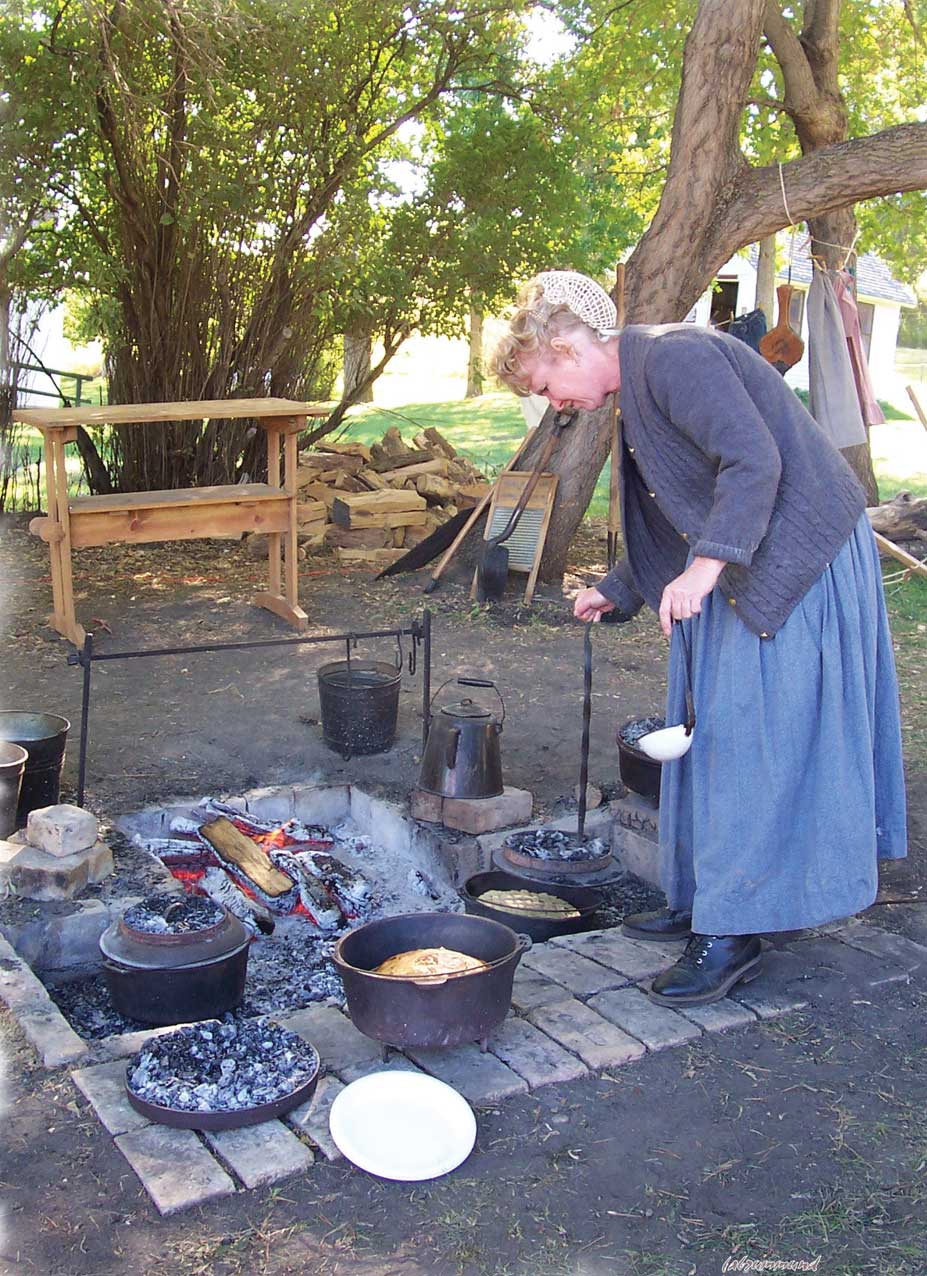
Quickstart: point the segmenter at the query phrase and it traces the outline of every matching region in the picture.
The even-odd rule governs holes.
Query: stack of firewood
[[[461,510],[476,505],[490,486],[470,462],[458,454],[437,429],[429,428],[416,435],[411,447],[403,440],[397,427],[388,429],[379,443],[331,443],[323,440],[317,448],[301,452],[297,474],[299,490],[298,516],[300,545],[332,548],[341,562],[383,568]]]

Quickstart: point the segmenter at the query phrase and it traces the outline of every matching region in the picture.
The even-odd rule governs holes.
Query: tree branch
[[[783,16],[777,0],[768,0],[764,21],[764,36],[780,67],[783,76],[785,109],[791,116],[806,116],[813,108],[817,100],[818,92],[803,45],[789,21]]]
[[[795,222],[818,217],[869,198],[927,188],[927,122],[898,125],[880,133],[821,148],[781,167],[789,209]],[[715,237],[724,261],[736,250],[790,224],[783,206],[778,164],[746,170],[738,182],[736,192],[719,221]]]

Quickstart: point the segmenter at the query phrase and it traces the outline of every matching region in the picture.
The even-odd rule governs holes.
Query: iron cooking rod
[[[587,799],[588,767],[591,707],[592,661],[592,623],[587,621],[584,633],[584,688],[579,802],[578,819],[578,836],[581,842],[585,835],[585,826]]]
[[[345,642],[350,680],[351,647],[361,639],[410,636],[415,647],[420,641],[423,645],[424,665],[423,676],[423,741],[427,736],[431,678],[431,629],[432,615],[429,609],[424,609],[421,619],[414,620],[410,626],[382,630],[322,636],[306,636],[284,639],[255,640],[235,643],[200,644],[169,648],[152,648],[134,651],[99,653],[93,651],[93,634],[87,633],[82,649],[67,656],[66,663],[71,667],[79,666],[83,669],[82,708],[79,751],[77,805],[83,808],[88,745],[92,663],[103,661],[267,648]]]

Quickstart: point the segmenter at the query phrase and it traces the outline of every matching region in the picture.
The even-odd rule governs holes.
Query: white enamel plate
[[[384,1070],[364,1077],[348,1085],[336,1096],[330,1111],[329,1124],[332,1137],[339,1150],[358,1167],[381,1177],[402,1181],[417,1181],[440,1177],[457,1167],[469,1156],[476,1139],[476,1117],[466,1100],[448,1085],[428,1075],[398,1070]]]

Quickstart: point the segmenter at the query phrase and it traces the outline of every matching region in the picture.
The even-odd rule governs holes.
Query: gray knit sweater
[[[718,585],[749,629],[763,637],[772,637],[849,537],[865,507],[865,496],[852,471],[777,371],[745,343],[711,329],[681,324],[661,326],[630,325],[620,336],[622,443],[622,515],[627,556],[597,586],[629,618],[646,602],[658,611],[664,587],[684,570],[690,553],[726,561]]]

